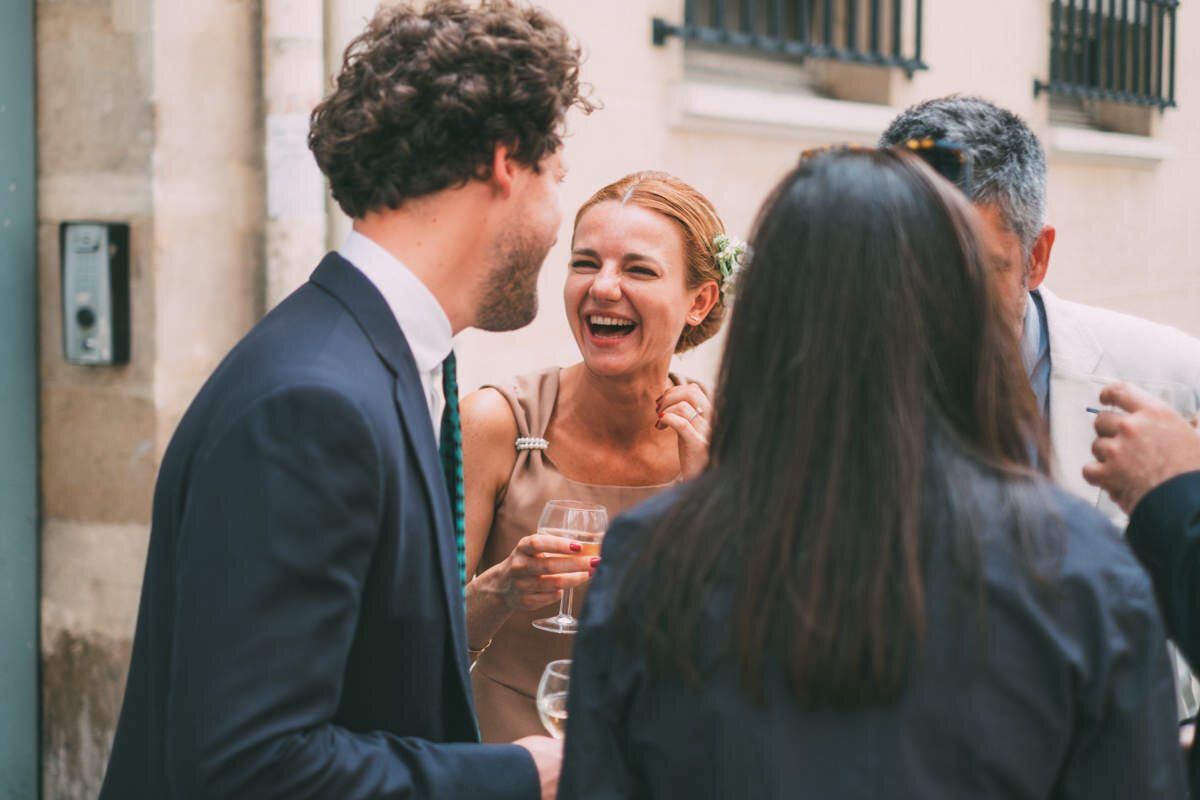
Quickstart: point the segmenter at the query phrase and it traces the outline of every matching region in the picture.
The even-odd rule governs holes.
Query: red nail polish
[[[580,552],[582,549],[582,544],[578,542],[571,542],[569,545],[569,549],[573,552]]]
[[[595,569],[591,569],[590,571],[589,569],[589,577],[594,576],[595,574]]]
[[[660,411],[658,411],[657,414],[659,418],[663,417],[664,416],[664,412]]]
[[[593,569],[600,563],[601,559],[597,556],[598,557],[592,557],[590,561],[590,565]]]

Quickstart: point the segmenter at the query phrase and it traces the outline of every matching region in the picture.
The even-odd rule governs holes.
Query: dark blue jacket
[[[1134,551],[1150,573],[1162,610],[1168,633],[1188,660],[1194,665],[1200,665],[1200,471],[1183,474],[1167,481],[1146,494],[1134,509],[1129,520],[1127,537]]]
[[[229,354],[194,399],[166,450],[156,487],[150,543],[129,679],[101,800],[456,798],[538,798],[538,780],[531,757],[521,747],[478,745],[467,671],[465,626],[450,510],[426,401],[408,345],[384,299],[358,269],[331,253],[307,283],[266,316]]]
[[[1162,626],[1147,577],[1109,522],[1099,512],[1044,482],[1023,482],[1016,493],[982,469],[955,466],[966,488],[958,496],[975,508],[975,526],[949,525],[947,515],[928,514],[931,545],[925,573],[927,625],[923,654],[897,702],[843,711],[826,706],[805,710],[792,699],[781,655],[768,656],[764,677],[767,703],[755,706],[743,693],[730,637],[737,555],[725,557],[702,602],[695,659],[704,683],[693,691],[671,670],[651,668],[637,641],[621,634],[623,624],[638,632],[645,616],[618,589],[643,540],[689,487],[662,494],[614,521],[603,546],[603,559],[589,592],[573,657],[566,748],[559,799],[732,798],[946,799],[1046,800],[1050,798],[1149,800],[1182,798],[1185,788],[1176,730],[1173,688]],[[977,542],[979,580],[965,580],[960,550],[950,540]],[[1022,523],[1034,545],[1019,551],[1010,531]],[[634,598],[645,588],[638,582],[629,589]],[[657,574],[645,582],[672,579]]]
[[[1169,634],[1194,669],[1200,668],[1200,471],[1183,474],[1167,481],[1146,494],[1130,515],[1127,537],[1136,554],[1150,573]],[[1193,746],[1190,756],[1190,778],[1193,797],[1200,797],[1200,747]]]

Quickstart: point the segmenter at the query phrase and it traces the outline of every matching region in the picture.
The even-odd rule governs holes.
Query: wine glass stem
[[[573,586],[564,591],[560,600],[560,605],[559,616],[573,619]]]

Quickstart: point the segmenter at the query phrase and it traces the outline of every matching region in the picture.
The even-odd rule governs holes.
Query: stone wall
[[[115,4],[107,0],[67,0],[37,4],[40,350],[42,509],[43,786],[46,798],[90,798],[98,788],[119,705],[132,634],[127,621],[136,601],[149,516],[149,494],[155,470],[153,384],[153,156],[154,112],[150,0]],[[128,366],[91,368],[68,365],[63,359],[58,240],[58,223],[74,219],[128,222],[131,226],[131,360]]]
[[[183,409],[214,364],[261,313],[261,126],[258,108],[259,11],[255,0],[217,0],[195,4],[138,0],[41,0],[37,5],[40,365],[42,524],[43,784],[46,798],[95,798],[102,777],[124,686],[144,561],[154,479],[161,452]],[[131,358],[128,366],[74,367],[62,358],[58,225],[64,220],[102,220],[131,225]]]

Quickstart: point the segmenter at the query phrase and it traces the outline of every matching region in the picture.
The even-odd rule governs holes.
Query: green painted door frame
[[[38,460],[36,242],[35,95],[34,0],[3,0],[0,4],[0,800],[32,800],[39,796],[39,743],[38,538]]]

